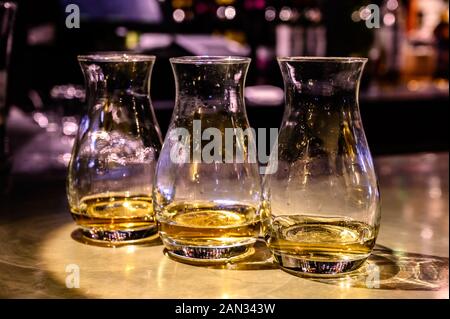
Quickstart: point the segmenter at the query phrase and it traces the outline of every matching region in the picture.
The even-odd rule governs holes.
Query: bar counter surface
[[[183,264],[172,260],[163,253],[163,247],[158,240],[151,241],[147,245],[110,248],[82,244],[67,208],[63,178],[34,178],[23,176],[15,177],[11,194],[0,202],[0,297],[7,298],[246,298],[448,298],[449,209],[448,202],[448,153],[379,157],[375,160],[380,183],[382,199],[382,222],[376,248],[372,256],[362,269],[346,277],[326,279],[301,278],[279,270],[272,262],[263,242],[258,244],[256,254],[247,261],[222,267],[202,267]],[[74,278],[79,270],[79,288],[71,288],[75,282]]]

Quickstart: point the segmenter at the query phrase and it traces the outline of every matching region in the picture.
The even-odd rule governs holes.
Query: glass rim
[[[186,56],[174,57],[169,59],[172,64],[234,64],[249,63],[251,62],[251,58],[239,56],[209,56]]]
[[[98,52],[90,54],[82,55],[77,56],[79,62],[153,62],[156,60],[156,56],[152,55],[148,55],[136,53],[120,52]]]
[[[299,56],[288,56],[284,57],[277,57],[278,62],[327,62],[332,63],[330,62],[341,63],[367,63],[369,59],[364,57],[319,57]]]

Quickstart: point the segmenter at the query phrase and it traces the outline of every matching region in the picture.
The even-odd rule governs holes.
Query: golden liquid
[[[287,255],[296,258],[314,262],[344,262],[358,261],[368,257],[375,243],[377,232],[375,228],[365,223],[353,220],[349,218],[335,218],[300,216],[278,216],[272,222],[272,229],[268,243],[276,258]]]
[[[260,229],[260,225],[259,220],[256,216],[257,211],[255,207],[239,204],[224,204],[212,202],[195,202],[191,203],[176,203],[167,206],[164,211],[160,220],[160,233],[163,239],[168,238],[182,245],[202,245],[223,246],[230,245],[248,240],[252,241],[258,236]]]
[[[79,226],[88,228],[92,228],[104,230],[134,230],[148,228],[155,226],[155,221],[153,212],[152,199],[147,196],[139,196],[129,197],[117,195],[107,196],[98,195],[100,196],[83,198],[78,208],[72,210],[72,216]]]

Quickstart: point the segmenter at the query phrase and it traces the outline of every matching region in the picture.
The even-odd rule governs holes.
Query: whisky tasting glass
[[[200,57],[171,58],[171,62],[176,81],[176,101],[171,123],[159,158],[153,195],[155,212],[159,223],[159,232],[169,254],[179,260],[191,263],[225,263],[239,260],[248,256],[254,251],[253,246],[260,231],[260,213],[262,194],[262,184],[257,161],[251,160],[255,136],[249,126],[243,98],[244,82],[251,59],[238,57]]]
[[[268,245],[280,266],[286,270],[305,275],[334,275],[352,271],[360,267],[369,256],[375,244],[380,224],[379,190],[372,160],[361,120],[358,101],[360,79],[367,60],[363,58],[279,58],[285,86],[285,112],[279,135],[278,148],[270,160],[279,163],[275,174],[264,176],[265,198],[270,202],[271,210],[268,229],[266,233]]]
[[[155,167],[162,144],[160,130],[155,117],[150,97],[150,80],[155,57],[151,56],[115,53],[79,56],[79,61],[85,77],[86,85],[86,99],[88,106],[86,113],[82,116],[72,154],[67,181],[67,192],[72,216],[81,229],[86,239],[117,244],[135,242],[156,234],[157,230],[151,198]]]

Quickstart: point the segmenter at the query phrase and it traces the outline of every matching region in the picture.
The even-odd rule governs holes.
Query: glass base
[[[295,256],[277,253],[274,252],[274,260],[280,265],[283,270],[296,275],[307,276],[337,276],[347,274],[356,270],[362,266],[369,256],[366,256],[360,259],[350,260],[335,260],[325,261],[311,260]]]
[[[169,256],[179,261],[192,264],[220,264],[236,262],[244,259],[254,254],[255,251],[253,247],[256,241],[256,240],[234,243],[231,245],[211,246],[198,244],[194,245],[176,241],[166,237],[165,239],[163,236],[163,242],[166,248],[166,251]]]
[[[92,228],[80,228],[80,231],[84,239],[88,240],[87,241],[99,244],[104,244],[112,246],[123,245],[138,244],[152,240],[158,237],[157,229],[156,225],[148,228],[132,230],[108,230]]]

